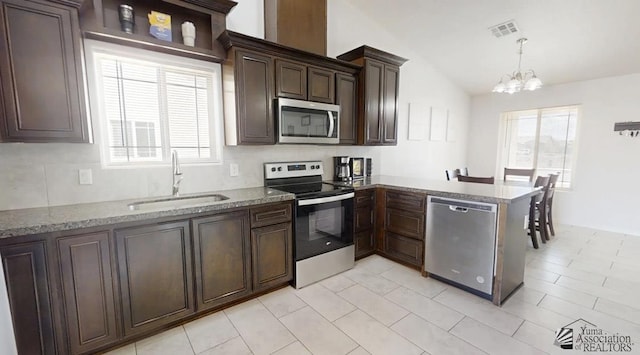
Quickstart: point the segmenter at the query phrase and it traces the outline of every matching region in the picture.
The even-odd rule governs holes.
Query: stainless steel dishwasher
[[[436,279],[442,279],[473,293],[490,299],[492,294],[496,247],[496,235],[497,205],[494,204],[428,196],[427,221],[425,252],[425,270]]]

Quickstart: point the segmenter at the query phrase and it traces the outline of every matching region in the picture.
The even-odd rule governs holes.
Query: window
[[[91,68],[89,77],[91,98],[92,115],[100,130],[99,135],[103,164],[113,166],[170,164],[171,151],[177,151],[181,161],[193,163],[220,163],[222,159],[222,138],[221,69],[219,64],[201,61],[87,40],[86,44],[88,63]]]
[[[550,108],[532,110],[508,112],[503,115],[504,139],[504,144],[502,148],[499,167],[522,168],[535,168],[538,175],[544,175],[552,173],[560,173],[557,186],[570,189],[573,178],[573,166],[576,155],[576,134],[579,108],[575,106],[566,107]]]

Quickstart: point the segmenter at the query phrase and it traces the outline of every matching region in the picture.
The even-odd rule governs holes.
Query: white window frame
[[[222,87],[222,69],[219,63],[204,61],[119,45],[95,40],[85,39],[84,44],[87,67],[87,77],[91,119],[95,130],[95,141],[100,147],[102,168],[132,168],[166,166],[171,166],[171,148],[169,144],[168,122],[161,122],[160,127],[162,143],[161,148],[163,158],[159,161],[138,161],[116,162],[111,161],[108,136],[109,128],[101,82],[101,70],[98,60],[104,56],[111,56],[124,57],[131,61],[150,62],[179,69],[184,68],[205,72],[210,75],[211,83],[211,90],[208,90],[208,104],[210,151],[210,158],[194,159],[180,158],[181,164],[216,165],[223,165],[223,147],[224,141]],[[160,111],[165,111],[165,107],[161,107]]]
[[[541,122],[543,111],[570,109],[577,109],[576,126],[576,134],[574,142],[574,153],[571,165],[569,166],[570,172],[570,185],[558,183],[556,190],[560,190],[569,191],[573,190],[576,184],[576,168],[579,146],[579,135],[582,118],[582,107],[578,104],[573,105],[567,105],[550,107],[526,109],[503,112],[500,116],[497,162],[496,167],[496,176],[503,177],[505,164],[507,163],[509,133],[507,132],[509,117],[514,114],[525,112],[530,112],[536,115],[536,137],[534,149],[536,153],[534,156],[533,167],[537,169],[538,152],[540,137]],[[539,176],[540,174],[536,171]]]

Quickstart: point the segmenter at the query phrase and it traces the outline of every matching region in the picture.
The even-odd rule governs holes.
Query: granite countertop
[[[541,192],[541,187],[535,188],[530,183],[512,182],[505,183],[498,181],[494,184],[467,183],[467,182],[435,180],[409,177],[402,177],[394,176],[380,175],[365,178],[365,179],[346,183],[340,182],[330,182],[337,185],[354,187],[357,190],[378,187],[392,188],[410,192],[426,193],[435,196],[469,200],[492,203],[511,203],[524,198],[528,198]]]
[[[191,195],[220,194],[228,197],[229,199],[217,202],[183,203],[181,207],[168,208],[164,206],[153,207],[148,205],[139,210],[130,210],[128,204],[140,201],[156,200],[160,197],[69,205],[26,209],[0,211],[0,239],[17,236],[85,228],[125,222],[139,221],[165,217],[177,216],[218,211],[226,209],[290,200],[296,197],[292,194],[273,189],[262,187],[250,188],[200,193]],[[180,197],[186,197],[191,196],[187,194]]]

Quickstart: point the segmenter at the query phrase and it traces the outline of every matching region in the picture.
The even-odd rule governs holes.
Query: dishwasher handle
[[[449,205],[449,210],[456,212],[466,213],[470,210],[468,208],[464,207],[457,206],[453,205]]]

